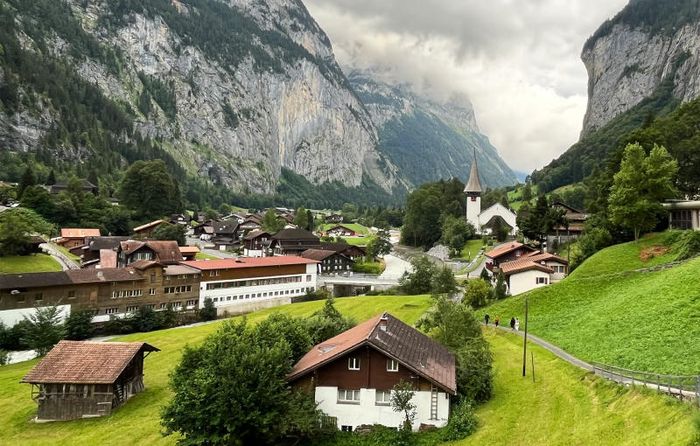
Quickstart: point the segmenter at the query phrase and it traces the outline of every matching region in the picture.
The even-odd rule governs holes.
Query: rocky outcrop
[[[602,127],[613,118],[635,106],[655,92],[665,80],[672,82],[673,95],[684,102],[700,96],[700,23],[688,23],[673,32],[660,32],[625,23],[616,23],[600,36],[594,36],[586,45],[581,56],[589,75],[589,97],[588,106],[583,125],[583,135]]]

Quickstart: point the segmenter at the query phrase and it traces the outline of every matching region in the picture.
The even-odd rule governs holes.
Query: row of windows
[[[260,286],[302,282],[302,276],[294,276],[292,277],[286,277],[267,279],[233,281],[207,284],[207,290],[223,289],[250,286]],[[307,281],[311,281],[311,275],[307,276]]]
[[[266,292],[247,294],[244,295],[215,297],[211,299],[215,303],[220,302],[242,300],[254,298],[267,297],[281,296],[285,295],[302,294],[309,291],[313,291],[316,289],[313,287],[304,289],[288,290],[270,292]]]
[[[361,360],[357,357],[349,357],[348,360],[348,370],[356,371],[360,369]],[[387,359],[386,368],[387,372],[399,372],[399,364],[397,360],[391,359]]]
[[[175,301],[177,302],[166,303],[162,303],[158,304],[158,309],[164,310],[169,306],[174,309],[179,309],[183,306],[181,301]],[[120,307],[112,307],[104,309],[104,314],[110,315],[111,314],[116,314],[120,313]],[[131,305],[126,307],[126,313],[132,313],[137,311],[141,307],[137,305]],[[196,307],[198,303],[198,300],[188,300],[185,304],[186,307]],[[155,309],[157,305],[153,304],[142,305],[146,309]],[[95,310],[94,313],[95,315],[99,314],[100,310]]]
[[[186,292],[191,292],[192,290],[192,286],[190,285],[182,285],[184,286],[169,287],[165,287],[164,290],[165,294],[181,293]]]
[[[338,389],[338,395],[337,402],[343,404],[360,404],[360,390],[350,389]],[[391,390],[375,390],[375,405],[391,405]]]
[[[136,289],[132,290],[125,290],[113,291],[112,294],[112,298],[138,297],[139,297],[143,295],[143,290],[139,289]]]

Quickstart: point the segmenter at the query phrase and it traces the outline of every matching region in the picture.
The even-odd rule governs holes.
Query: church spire
[[[464,190],[464,193],[471,195],[479,195],[482,193],[482,189],[479,177],[476,155],[476,151],[474,148],[474,156],[469,178]]]

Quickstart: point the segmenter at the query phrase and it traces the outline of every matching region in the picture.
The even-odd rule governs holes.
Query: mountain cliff
[[[99,168],[101,173],[116,171],[134,158],[165,157],[185,175],[241,193],[273,193],[285,169],[315,184],[335,182],[345,187],[358,187],[370,181],[388,193],[398,184],[395,167],[376,150],[378,138],[370,117],[335,61],[329,40],[299,0],[153,0],[146,2],[134,0],[68,1],[40,0],[0,0],[1,37],[0,94],[0,148],[20,155],[30,153],[46,163]]]
[[[486,136],[480,132],[471,103],[465,98],[454,98],[447,102],[438,102],[413,93],[407,85],[391,85],[378,80],[374,73],[354,71],[348,75],[351,84],[364,104],[378,130],[380,151],[397,167],[402,179],[411,186],[442,179],[457,178],[466,182],[475,151],[484,183],[488,187],[510,186],[517,183],[517,177],[501,158]]]
[[[584,135],[601,128],[615,117],[630,109],[655,92],[666,79],[673,84],[673,96],[684,103],[700,96],[700,3],[696,0],[632,0],[623,10],[612,19],[604,23],[586,43],[581,55],[589,76],[589,100],[583,126]]]

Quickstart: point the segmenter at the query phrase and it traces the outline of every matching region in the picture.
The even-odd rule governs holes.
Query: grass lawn
[[[23,256],[16,256],[0,257],[0,273],[5,274],[31,273],[36,272],[50,272],[61,271],[62,269],[61,265],[54,259],[50,256],[45,254],[33,254],[35,255]]]
[[[528,377],[522,378],[522,338],[488,328],[486,334],[494,355],[495,364],[494,397],[476,411],[481,424],[476,433],[467,439],[451,444],[460,446],[481,445],[501,445],[518,446],[541,445],[594,445],[601,446],[690,445],[695,435],[693,419],[698,412],[690,406],[646,390],[628,389],[605,381],[572,366],[537,346],[529,345],[528,349],[534,353],[536,382],[532,383],[528,352]]]
[[[195,260],[212,260],[219,259],[221,258],[204,252],[198,252],[195,257]]]
[[[470,261],[476,257],[480,250],[483,246],[483,239],[474,239],[472,240],[468,240],[460,254],[460,258]]]
[[[673,260],[672,255],[666,254],[646,262],[640,261],[640,254],[644,249],[657,244],[663,239],[663,235],[655,235],[639,242],[613,246],[594,255],[562,282],[501,301],[481,311],[508,321],[513,315],[524,321],[524,298],[529,297],[530,308],[529,327],[532,332],[585,360],[600,362],[636,370],[680,374],[697,374],[700,369],[700,298],[700,291],[696,279],[700,274],[700,259],[691,260],[673,268],[654,272],[633,272],[632,270]]]
[[[151,354],[145,361],[145,377],[146,391],[134,397],[125,405],[108,418],[39,424],[29,422],[36,412],[36,404],[31,400],[29,386],[18,382],[38,360],[0,367],[0,424],[3,428],[0,434],[0,444],[17,445],[117,445],[174,445],[177,438],[160,436],[159,410],[169,399],[171,394],[168,388],[168,375],[177,364],[184,346],[200,344],[209,333],[215,332],[220,322],[189,328],[180,328],[125,336],[118,340],[150,342],[162,351]],[[364,297],[336,299],[336,308],[360,322],[386,310],[412,325],[429,305],[430,298],[426,296],[390,297]],[[250,321],[259,321],[273,312],[277,311],[300,317],[309,316],[324,305],[323,300],[284,306],[248,315]]]
[[[329,223],[321,225],[321,231],[326,231],[333,228],[337,226],[342,226],[347,228],[361,235],[369,235],[371,231],[367,227],[358,223],[340,223],[336,224],[332,223]]]
[[[359,246],[367,246],[369,243],[373,238],[373,236],[368,236],[364,237],[343,237],[342,239],[347,243],[350,245]]]

